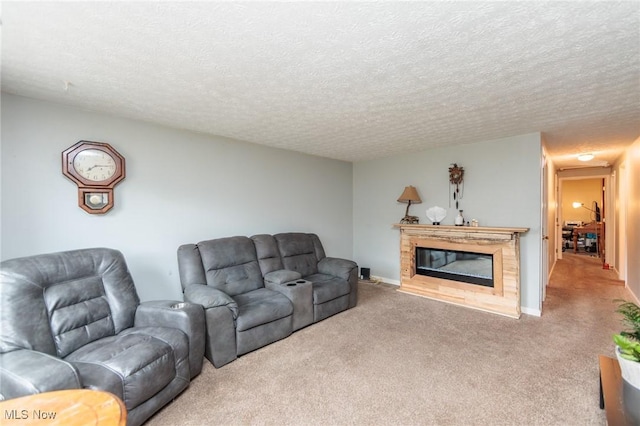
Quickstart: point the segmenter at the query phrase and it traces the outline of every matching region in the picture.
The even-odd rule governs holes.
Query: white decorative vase
[[[616,346],[616,356],[618,360],[620,366],[622,378],[629,384],[639,390],[640,390],[640,362],[631,361],[621,357],[620,350],[618,346]]]

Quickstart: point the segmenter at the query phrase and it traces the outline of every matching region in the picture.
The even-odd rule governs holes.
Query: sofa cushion
[[[90,276],[79,279],[69,281],[46,288],[44,292],[45,303],[49,312],[51,329],[57,349],[58,356],[63,357],[90,342],[115,334],[114,327],[108,301],[105,294],[102,279],[98,276]]]
[[[234,300],[237,302],[239,313],[236,322],[236,330],[240,332],[292,315],[293,311],[293,306],[290,300],[285,296],[280,293],[264,288],[234,296]]]
[[[260,288],[264,286],[262,275],[258,262],[254,242],[248,237],[239,236],[205,241],[198,243],[198,248],[206,275],[207,284],[224,292],[231,296],[240,294]]]
[[[132,334],[139,334],[152,337],[161,341],[167,344],[171,347],[176,367],[176,374],[182,373],[178,368],[183,365],[188,368],[189,364],[189,353],[190,347],[189,342],[189,338],[185,332],[177,328],[164,327],[158,326],[134,327],[126,330],[119,335],[124,336]],[[190,376],[188,373],[184,378],[186,381],[190,381]]]
[[[258,260],[263,276],[264,276],[271,272],[281,270],[283,269],[283,265],[277,243],[275,239],[272,235],[264,234],[256,235],[251,237],[254,243]]]
[[[316,305],[321,304],[345,295],[349,294],[351,288],[349,282],[343,279],[328,275],[322,274],[314,274],[303,278],[313,283],[313,303]]]
[[[123,256],[119,251],[103,248],[94,248],[32,256],[3,261],[0,272],[2,283],[2,308],[0,312],[0,350],[5,351],[26,348],[47,353],[51,355],[64,356],[84,344],[121,331],[133,325],[134,316],[139,299]]]
[[[317,267],[318,259],[314,242],[309,234],[299,233],[282,233],[274,236],[277,242],[282,259],[284,269],[300,272],[303,277],[314,274],[318,272]]]
[[[90,343],[67,356],[65,360],[72,363],[78,370],[85,388],[105,390],[114,394],[124,401],[127,410],[133,409],[153,396],[167,385],[176,376],[174,353],[171,345],[159,339],[146,334],[132,333],[123,333],[122,335],[110,336]]]

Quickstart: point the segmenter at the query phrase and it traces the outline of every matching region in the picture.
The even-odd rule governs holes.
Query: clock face
[[[62,152],[62,174],[78,185],[78,206],[90,214],[104,214],[114,206],[114,187],[125,178],[125,158],[112,147],[106,143],[81,140]]]
[[[449,173],[450,183],[455,184],[461,184],[463,180],[464,170],[463,168],[454,163],[449,169]]]
[[[86,149],[77,153],[73,161],[73,167],[78,174],[88,180],[95,182],[105,181],[112,177],[116,173],[117,167],[114,158],[107,152],[97,149]]]

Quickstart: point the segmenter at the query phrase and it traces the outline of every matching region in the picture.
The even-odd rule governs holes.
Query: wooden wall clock
[[[453,163],[449,169],[449,175],[450,185],[454,185],[456,187],[453,191],[453,198],[455,202],[455,208],[459,210],[459,200],[462,198],[464,189],[460,190],[460,186],[464,184],[464,168],[456,164],[458,163]]]
[[[114,187],[125,178],[125,158],[107,143],[86,141],[82,140],[62,152],[62,171],[64,175],[78,185],[78,206],[90,214],[104,214],[114,206]]]

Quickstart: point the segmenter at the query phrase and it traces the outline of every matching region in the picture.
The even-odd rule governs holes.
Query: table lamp
[[[596,223],[601,221],[601,217],[600,208],[598,207],[598,203],[594,201],[593,204],[595,207],[595,209],[591,209],[585,206],[584,203],[578,202],[573,202],[572,205],[573,208],[583,208],[590,211],[595,214],[595,219]]]
[[[407,186],[397,201],[400,202],[407,203],[405,215],[400,222],[402,224],[415,224],[419,223],[419,218],[416,216],[409,216],[409,208],[412,203],[420,203],[422,202],[414,186]]]

